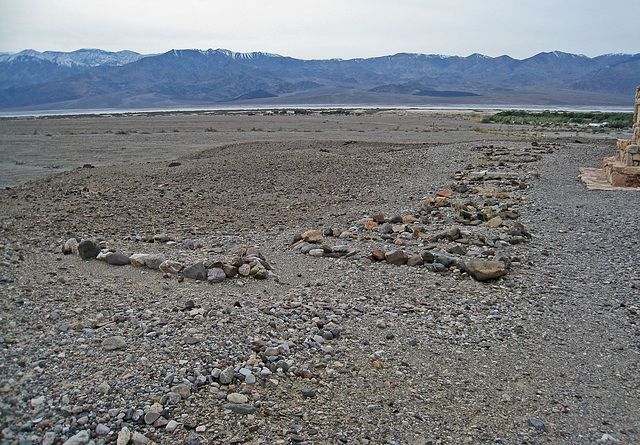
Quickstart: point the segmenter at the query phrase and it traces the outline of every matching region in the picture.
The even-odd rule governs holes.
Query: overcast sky
[[[465,56],[474,53],[496,56],[506,54],[519,59],[527,58],[540,52],[557,50],[593,56],[609,53],[640,53],[640,0],[310,0],[66,0],[0,0],[0,52],[16,52],[24,49],[70,51],[82,48],[97,48],[113,51],[126,49],[144,53],[157,53],[186,48],[222,48],[240,52],[260,51],[307,59],[371,57],[406,52]]]

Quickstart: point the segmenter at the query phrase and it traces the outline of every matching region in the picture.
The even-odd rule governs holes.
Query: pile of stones
[[[508,148],[478,147],[482,166],[496,169],[470,169],[454,173],[451,189],[441,190],[423,199],[417,209],[406,211],[388,218],[381,213],[368,216],[357,221],[346,231],[332,229],[312,230],[296,235],[291,246],[296,251],[316,257],[356,259],[366,264],[382,262],[394,265],[416,267],[423,266],[434,273],[451,273],[462,279],[469,276],[479,281],[492,280],[506,275],[511,267],[520,265],[522,258],[507,251],[511,247],[530,242],[532,236],[523,224],[517,221],[520,216],[518,207],[527,199],[520,194],[529,187],[525,180],[528,173],[504,169],[511,164],[517,164],[516,168],[522,169],[526,163],[538,161],[541,153],[553,148],[534,144],[531,149],[520,151]],[[379,244],[365,251],[351,245],[371,242]],[[342,241],[333,245],[326,240],[332,236]]]
[[[163,254],[151,253],[137,253],[130,256],[104,248],[94,240],[71,237],[65,242],[62,250],[64,254],[75,254],[85,261],[95,259],[103,261],[110,265],[119,266],[130,265],[138,267],[144,267],[163,272],[165,278],[176,276],[180,282],[185,278],[215,283],[219,283],[234,277],[251,277],[257,279],[268,279],[272,267],[257,247],[239,248],[236,258],[230,262],[206,260],[187,265],[180,262],[168,259]]]

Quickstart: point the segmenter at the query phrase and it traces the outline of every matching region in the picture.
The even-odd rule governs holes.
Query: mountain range
[[[624,106],[632,107],[636,86],[640,84],[640,54],[608,54],[592,58],[558,51],[541,53],[526,59],[515,59],[508,56],[492,57],[476,54],[466,57],[401,53],[388,56],[360,59],[304,60],[261,52],[239,53],[226,50],[174,50],[161,54],[144,55],[131,51],[109,52],[97,49],[85,49],[72,52],[40,52],[28,50],[13,54],[0,53],[0,110],[42,110],[171,107],[265,106],[404,105],[410,106],[445,105]]]

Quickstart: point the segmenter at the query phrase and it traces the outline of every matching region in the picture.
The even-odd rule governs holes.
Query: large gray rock
[[[207,280],[208,274],[203,262],[199,262],[183,269],[182,274],[186,278],[204,281]]]
[[[134,254],[129,257],[129,259],[132,265],[142,267],[140,266],[145,266],[151,269],[159,269],[159,267],[166,259],[164,255],[158,254]]]
[[[129,257],[121,253],[113,252],[108,252],[104,257],[105,262],[112,265],[125,265],[130,264],[130,262]]]
[[[151,269],[159,269],[160,264],[161,264],[167,259],[163,256],[165,255],[157,254],[150,254],[145,260],[145,266]]]
[[[435,253],[434,256],[434,261],[441,264],[446,268],[450,266],[455,262],[455,258],[450,257],[441,253]]]
[[[219,283],[225,280],[227,276],[226,275],[224,271],[220,268],[215,267],[210,269],[209,269],[207,273],[207,281],[215,283]]]
[[[77,245],[78,255],[84,260],[95,259],[101,250],[99,246],[95,241],[89,240],[83,240]]]

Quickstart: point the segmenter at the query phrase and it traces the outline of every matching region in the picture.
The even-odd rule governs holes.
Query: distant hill
[[[0,54],[0,110],[151,107],[164,106],[223,106],[227,104],[252,106],[267,105],[423,105],[455,104],[490,105],[537,105],[632,106],[636,86],[640,84],[640,54],[609,54],[593,58],[555,51],[520,60],[505,56],[494,58],[477,54],[466,57],[403,53],[366,59],[303,60],[266,53],[237,53],[226,50],[172,50],[163,54],[143,55],[131,51],[109,52],[95,49],[70,52],[40,52],[28,50],[15,54]]]

